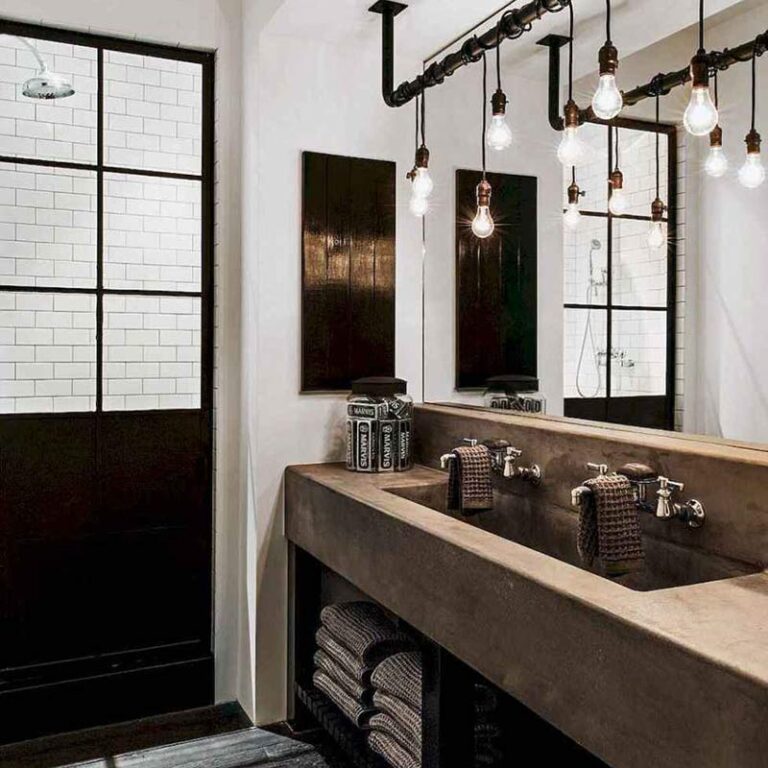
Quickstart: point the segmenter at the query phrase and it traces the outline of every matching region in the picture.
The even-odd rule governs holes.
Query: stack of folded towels
[[[380,755],[394,768],[421,768],[422,760],[422,663],[421,654],[416,651],[409,651],[395,654],[381,662],[372,674],[373,702],[376,712],[369,720],[371,731],[368,736],[368,743],[372,750]]]
[[[371,685],[371,677],[377,664],[391,655],[413,647],[412,641],[397,629],[380,608],[372,603],[357,601],[329,605],[321,611],[321,626],[316,635],[317,649],[314,658],[313,682],[316,688],[326,695],[358,728],[370,728],[370,720],[375,714],[373,689]]]

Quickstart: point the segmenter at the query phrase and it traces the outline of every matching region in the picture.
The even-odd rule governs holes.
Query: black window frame
[[[671,430],[675,428],[676,315],[678,250],[677,245],[678,193],[677,174],[677,129],[676,125],[629,118],[619,118],[608,123],[598,120],[590,121],[596,125],[603,126],[607,133],[608,150],[605,182],[608,187],[610,174],[614,167],[615,129],[626,129],[664,135],[667,139],[667,189],[662,191],[662,195],[666,194],[664,201],[668,206],[665,220],[668,229],[667,250],[667,288],[666,305],[634,305],[613,303],[613,219],[620,219],[651,222],[650,210],[647,216],[634,214],[614,215],[606,207],[606,211],[581,210],[582,216],[607,219],[607,254],[606,259],[607,273],[606,302],[602,304],[589,304],[577,302],[564,302],[564,309],[587,310],[591,309],[606,313],[606,350],[613,349],[613,312],[641,311],[666,313],[666,385],[664,409],[664,428]],[[611,388],[612,380],[611,359],[609,354],[606,365],[605,396],[592,399],[596,401],[605,401],[605,421],[615,421],[611,417],[611,402],[616,400],[627,401],[632,398],[613,396]],[[566,409],[571,402],[576,403],[575,399],[566,398]],[[625,414],[617,420],[623,422],[626,417],[626,409],[620,409]],[[581,416],[575,412],[569,415]]]
[[[103,351],[104,297],[109,295],[162,297],[177,296],[201,299],[201,326],[200,407],[191,409],[160,409],[120,410],[124,413],[168,410],[213,413],[214,325],[214,118],[215,56],[214,52],[139,41],[21,22],[0,17],[0,34],[85,46],[97,49],[97,155],[95,163],[86,163],[0,155],[0,162],[44,168],[78,170],[94,173],[97,181],[96,204],[96,285],[92,288],[53,286],[11,285],[0,282],[0,292],[50,294],[82,294],[96,297],[96,390],[94,410],[54,414],[63,416],[103,413]],[[200,173],[194,174],[113,166],[104,163],[104,54],[106,50],[194,63],[202,66],[202,87],[201,164]],[[183,180],[199,182],[201,191],[201,284],[199,291],[172,291],[104,288],[104,178],[106,174],[113,174]],[[40,412],[0,414],[0,417],[39,416]]]

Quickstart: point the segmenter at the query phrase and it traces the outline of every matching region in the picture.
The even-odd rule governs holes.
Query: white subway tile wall
[[[128,175],[105,174],[105,218],[104,285],[109,289],[201,291],[201,184],[197,181]]]
[[[564,396],[568,398],[590,398],[606,396],[606,371],[607,311],[599,309],[590,310],[569,308],[565,310],[565,363],[564,367],[566,372]]]
[[[665,307],[667,302],[667,247],[653,250],[649,247],[647,242],[649,227],[649,222],[627,219],[613,219],[613,266],[612,281],[613,301],[614,305]]]
[[[92,48],[43,40],[30,40],[37,48],[50,69],[69,78],[76,92],[72,96],[54,100],[37,101],[25,97],[22,92],[23,83],[38,72],[39,66],[33,54],[17,37],[0,34],[0,155],[19,156],[77,162],[95,163],[97,158],[97,71],[96,50]]]
[[[72,287],[94,288],[96,284],[96,176],[93,172],[38,167],[13,163],[0,163],[0,282],[9,285]]]
[[[10,292],[0,292],[0,413],[91,411],[95,406],[96,376],[96,300],[92,295]]]
[[[615,311],[612,315],[612,347],[614,351],[611,364],[611,395],[617,397],[648,395],[664,395],[666,391],[666,359],[667,355],[666,312],[650,312],[649,311]]]
[[[201,313],[201,299],[196,297],[104,296],[104,379],[103,410],[132,410],[200,407]]]
[[[202,80],[202,66],[197,64],[112,51],[106,51],[104,60],[105,90],[104,99],[105,121],[105,161],[107,165],[135,169],[147,169],[198,174],[201,170]]]

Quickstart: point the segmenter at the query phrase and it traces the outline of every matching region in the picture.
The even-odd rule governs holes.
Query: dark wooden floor
[[[278,732],[252,727],[247,717],[237,703],[218,706],[68,734],[53,736],[0,747],[0,767],[5,768],[59,768],[63,766],[82,768],[212,768],[245,768],[265,764],[273,768],[343,768],[334,758],[312,744],[290,739]]]

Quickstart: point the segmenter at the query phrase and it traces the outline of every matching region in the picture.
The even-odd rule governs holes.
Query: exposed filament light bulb
[[[710,134],[710,149],[704,164],[705,172],[711,177],[716,178],[720,178],[727,172],[729,165],[727,157],[724,152],[722,144],[722,128],[718,125]]]
[[[506,110],[507,100],[506,96],[502,90],[498,89],[493,96],[491,100],[492,108],[492,117],[491,122],[486,132],[486,142],[489,147],[497,151],[502,151],[508,148],[512,144],[513,136],[511,129],[506,120]]]
[[[629,206],[629,201],[627,196],[623,189],[623,174],[618,168],[610,175],[610,181],[611,191],[609,203],[609,209],[612,214],[618,216],[625,214]]]
[[[477,198],[477,210],[476,215],[472,223],[472,230],[476,237],[480,239],[485,239],[489,237],[493,234],[495,227],[493,219],[490,212],[490,204],[492,188],[489,182],[484,178],[478,185],[476,190]]]
[[[565,211],[563,219],[565,225],[568,229],[573,230],[577,229],[581,221],[581,215],[579,207],[580,198],[583,194],[574,180],[567,190],[568,198],[568,204]]]
[[[434,183],[429,172],[428,167],[417,167],[413,181],[412,193],[416,196],[424,198],[428,198],[431,194],[434,188]]]
[[[686,130],[694,136],[704,136],[711,133],[718,124],[718,111],[712,99],[709,87],[709,64],[705,53],[701,50],[692,59],[690,68],[693,85],[690,100],[684,114],[683,120]]]
[[[412,194],[409,204],[409,210],[414,216],[421,218],[425,216],[429,209],[429,200],[427,198]]]
[[[409,208],[413,215],[420,218],[426,215],[429,207],[428,200],[434,188],[434,184],[428,169],[430,152],[423,143],[416,152],[414,168],[407,174],[407,178],[412,182],[412,193]]]
[[[759,187],[765,182],[766,176],[766,171],[762,161],[761,152],[761,138],[759,133],[753,128],[746,137],[747,153],[744,163],[739,171],[739,180],[742,185],[749,189],[754,189]]]
[[[577,167],[583,164],[587,158],[587,150],[586,146],[578,134],[579,124],[579,108],[573,100],[569,100],[565,107],[565,125],[562,138],[557,151],[558,158],[565,167]]]
[[[623,106],[623,97],[616,84],[616,73],[618,66],[618,52],[611,42],[607,41],[599,51],[599,83],[592,100],[592,109],[596,116],[604,120],[610,120],[618,116]]]
[[[648,245],[652,250],[658,250],[664,247],[667,242],[667,236],[665,224],[663,220],[664,214],[666,207],[662,200],[657,197],[652,204],[652,220],[650,225],[647,239]]]

